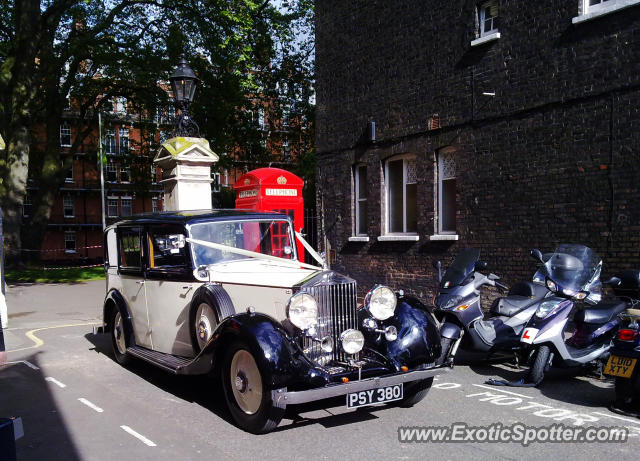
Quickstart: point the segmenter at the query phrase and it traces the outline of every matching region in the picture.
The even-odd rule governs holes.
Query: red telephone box
[[[285,170],[277,168],[260,168],[249,172],[241,176],[235,183],[236,197],[235,205],[237,209],[245,209],[261,211],[274,211],[289,215],[293,220],[295,232],[301,232],[304,226],[304,207],[302,193],[304,182],[301,178]],[[272,248],[282,250],[286,230],[282,227],[272,230]],[[304,248],[298,240],[297,245],[299,260],[304,262]]]

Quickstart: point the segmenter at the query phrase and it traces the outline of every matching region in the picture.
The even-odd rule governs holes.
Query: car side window
[[[141,228],[135,227],[137,228],[120,228],[119,237],[120,268],[127,270],[140,270],[142,266],[143,256],[143,248],[141,244]]]
[[[186,247],[186,237],[184,229],[178,226],[167,226],[162,225],[151,227],[148,232],[149,262],[149,269],[182,269],[186,267],[188,262]]]

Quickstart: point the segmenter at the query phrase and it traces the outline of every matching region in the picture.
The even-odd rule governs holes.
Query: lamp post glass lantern
[[[173,92],[175,107],[181,111],[175,127],[174,136],[199,136],[199,129],[197,125],[188,114],[189,107],[192,102],[199,79],[195,75],[194,71],[189,66],[183,55],[176,68],[172,74],[170,80]]]

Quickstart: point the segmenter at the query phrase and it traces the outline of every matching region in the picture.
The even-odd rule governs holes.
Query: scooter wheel
[[[549,360],[550,352],[551,352],[549,346],[543,345],[538,348],[535,352],[532,358],[533,363],[529,371],[528,377],[528,381],[537,385],[543,380],[544,376]]]

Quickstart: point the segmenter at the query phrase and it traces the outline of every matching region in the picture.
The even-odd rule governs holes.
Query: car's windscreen
[[[447,288],[461,284],[466,277],[472,272],[474,271],[476,261],[478,260],[480,253],[480,249],[468,248],[461,251],[446,271],[441,282],[441,287]]]
[[[581,291],[590,280],[594,274],[599,262],[599,258],[595,252],[586,246],[575,244],[561,244],[556,249],[551,257],[544,265],[548,277],[552,280],[560,285],[563,289],[568,289],[576,291]]]
[[[282,220],[257,221],[223,221],[192,224],[190,230],[191,237],[195,239],[259,253],[293,260],[294,254],[290,234],[289,222]],[[195,267],[223,262],[246,259],[251,257],[226,250],[210,248],[202,245],[191,244]]]

